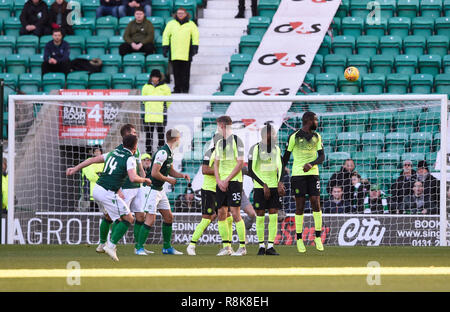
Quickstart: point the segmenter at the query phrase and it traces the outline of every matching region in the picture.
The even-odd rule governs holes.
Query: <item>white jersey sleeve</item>
[[[127,171],[131,169],[136,169],[136,158],[133,156],[132,156],[128,158],[127,163]]]
[[[159,150],[155,156],[155,158],[154,162],[161,165],[166,161],[168,156],[166,151],[164,150]]]
[[[108,154],[110,153],[105,153],[101,155],[103,157],[103,161],[105,162]]]

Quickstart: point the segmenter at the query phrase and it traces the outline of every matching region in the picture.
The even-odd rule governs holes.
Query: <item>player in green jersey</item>
[[[232,133],[231,127],[232,121],[229,116],[222,116],[217,119],[218,131],[221,137],[216,144],[215,152],[214,171],[217,184],[216,191],[216,208],[218,211],[218,223],[219,233],[222,239],[223,247],[217,255],[222,256],[228,255],[239,256],[246,255],[245,239],[246,237],[245,224],[240,214],[241,197],[242,189],[242,169],[244,162],[244,146],[242,140]],[[230,228],[227,219],[230,210],[234,223],[235,222],[240,244],[238,249],[234,253],[231,247],[230,233]]]
[[[278,222],[278,211],[281,207],[281,200],[285,193],[284,185],[280,181],[282,174],[282,161],[280,148],[275,144],[277,139],[276,133],[270,124],[262,128],[261,133],[262,140],[250,148],[248,159],[249,176],[253,178],[254,184],[254,204],[256,211],[256,230],[259,242],[259,248],[258,255],[279,255],[275,250],[273,246],[277,232]],[[265,212],[267,209],[269,213],[269,234],[267,248],[266,250],[264,235],[265,233]]]
[[[316,237],[314,241],[317,250],[323,251],[323,245],[321,240],[322,220],[322,215],[320,207],[320,185],[318,165],[323,163],[325,156],[322,141],[320,134],[315,131],[318,127],[318,119],[315,113],[309,111],[304,113],[302,120],[302,128],[291,134],[288,139],[287,148],[283,157],[283,171],[289,160],[292,152],[294,160],[292,168],[291,188],[294,192],[296,204],[296,213],[295,218],[297,238],[297,250],[302,253],[306,251],[302,237],[305,197],[308,194],[312,206]]]
[[[112,152],[88,159],[73,168],[68,168],[65,175],[70,176],[83,168],[94,163],[105,163],[104,169],[93,191],[94,198],[99,205],[104,210],[104,215],[111,219],[114,223],[111,235],[111,240],[104,245],[103,249],[114,261],[119,261],[116,252],[116,245],[120,239],[124,236],[129,227],[134,223],[134,218],[125,202],[117,194],[117,193],[127,177],[134,183],[144,183],[151,184],[150,179],[139,177],[136,172],[136,158],[133,156],[136,151],[138,138],[134,135],[128,135],[123,138],[123,146],[117,148]]]
[[[170,203],[163,188],[165,182],[175,185],[177,181],[176,178],[183,178],[190,182],[189,175],[178,172],[172,167],[173,159],[173,151],[179,146],[181,135],[179,131],[175,129],[171,129],[166,132],[166,144],[157,150],[153,158],[149,177],[152,182],[151,187],[146,188],[145,194],[144,211],[147,213],[139,237],[137,254],[143,255],[143,247],[147,239],[150,230],[155,221],[157,209],[159,211],[163,219],[162,229],[164,242],[162,252],[164,254],[174,254],[178,255],[183,253],[176,250],[171,246],[173,216],[171,210]]]

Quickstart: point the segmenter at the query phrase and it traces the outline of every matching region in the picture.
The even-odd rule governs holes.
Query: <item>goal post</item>
[[[105,125],[104,137],[98,140],[110,149],[118,142],[117,128],[126,122],[139,125],[139,149],[145,149],[145,129],[141,128],[143,112],[140,107],[144,101],[161,101],[172,102],[168,115],[167,129],[174,127],[182,131],[183,149],[179,154],[177,170],[188,170],[193,179],[192,187],[197,193],[201,186],[201,162],[215,132],[214,119],[224,114],[232,116],[234,129],[238,135],[243,137],[247,160],[249,147],[260,140],[259,131],[267,120],[272,122],[278,132],[279,144],[283,154],[285,148],[286,134],[299,127],[303,112],[309,109],[319,116],[319,133],[323,134],[323,142],[327,158],[325,163],[319,167],[320,174],[327,175],[327,179],[321,177],[321,187],[324,193],[332,173],[342,165],[343,158],[332,159],[328,156],[355,158],[356,168],[371,185],[376,185],[389,197],[388,185],[397,178],[401,163],[410,156],[433,160],[429,170],[439,179],[439,206],[436,214],[413,212],[406,214],[366,212],[353,210],[342,213],[324,213],[324,223],[330,227],[324,238],[331,244],[344,245],[358,244],[377,245],[380,241],[371,240],[370,235],[386,230],[385,245],[435,245],[446,246],[449,241],[447,179],[448,106],[447,95],[431,95],[410,94],[406,95],[310,95],[286,97],[282,96],[210,96],[174,95],[169,97],[124,95],[10,95],[8,106],[8,190],[7,243],[64,243],[58,233],[62,233],[68,237],[65,241],[69,243],[84,242],[86,234],[80,229],[87,224],[91,238],[96,235],[99,212],[87,212],[73,209],[74,201],[72,192],[78,192],[79,188],[66,181],[64,187],[53,187],[47,192],[44,186],[51,185],[53,177],[58,181],[63,181],[62,167],[75,161],[61,150],[62,145],[85,147],[94,144],[87,137],[78,137],[76,132],[68,133],[66,138],[61,134],[65,126],[86,126],[86,120],[74,120],[64,124],[59,114],[63,107],[77,108],[85,116],[90,108],[82,103],[112,103],[113,116]],[[387,130],[372,126],[377,122],[374,115],[396,116],[398,112],[407,115],[439,113],[438,121],[430,117],[429,124],[423,124],[423,132],[417,118],[415,128],[408,133],[401,152],[391,152],[386,139],[390,132],[404,133],[396,130],[396,118],[391,119]],[[174,210],[175,223],[180,220],[178,243],[186,243],[192,231],[188,227],[200,221],[200,207],[183,206]],[[281,220],[278,243],[292,244],[287,224],[292,224],[293,211],[286,208],[286,218]],[[425,238],[430,232],[428,227],[414,237],[415,223],[418,219],[438,223],[433,242]],[[422,133],[421,144],[433,144],[421,150],[414,150],[410,145],[418,137],[417,133]],[[28,178],[24,176],[32,165],[25,162],[35,160],[41,167]],[[202,242],[219,243],[215,240],[214,226],[209,226],[207,233],[210,237]],[[93,118],[106,118],[106,105],[102,104]],[[342,126],[335,129],[333,124],[321,125],[327,118],[338,119]],[[376,155],[367,163],[357,161],[365,152],[368,145],[367,153]],[[252,187],[247,176],[243,188],[252,200]],[[364,133],[383,134],[378,142],[376,135],[366,142],[363,138]],[[181,182],[174,194],[182,195],[187,185]],[[159,242],[160,231],[155,228],[153,244]],[[293,197],[287,197],[284,201],[286,206],[292,207]],[[348,140],[340,142],[340,134],[348,134]],[[23,151],[28,151],[39,158],[31,159],[31,155],[22,155]],[[407,128],[411,119],[405,118],[402,125]],[[305,215],[305,228],[312,222]],[[352,129],[352,119],[359,120]],[[324,203],[331,192],[321,198]],[[78,219],[70,218],[78,215],[86,217]],[[357,139],[353,142],[351,136],[356,133]],[[54,216],[66,216],[63,221]],[[392,141],[394,147],[402,144]],[[171,202],[179,199],[170,196]],[[46,214],[46,221],[39,218]],[[45,131],[53,132],[46,137]],[[394,237],[394,232],[403,234]],[[412,160],[416,166],[418,158]],[[365,197],[370,198],[368,189]],[[254,235],[254,228],[249,231]],[[93,221],[90,216],[98,218]]]

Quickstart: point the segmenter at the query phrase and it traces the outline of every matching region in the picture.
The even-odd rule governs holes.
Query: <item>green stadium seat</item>
[[[347,60],[346,56],[338,54],[328,54],[330,55],[325,55],[324,60],[324,69],[326,73],[332,73],[338,75],[342,75],[346,67]]]
[[[357,67],[361,76],[363,76],[369,73],[370,65],[370,56],[364,55],[354,54],[356,55],[351,55],[347,57],[347,67],[352,66]]]
[[[322,140],[324,146],[324,150],[325,154],[333,153],[335,150],[336,133],[331,133],[327,132],[321,134]]]
[[[162,45],[162,36],[160,36],[155,38],[155,49],[157,54],[163,54]]]
[[[28,94],[35,94],[40,91],[41,85],[41,75],[38,75],[29,73],[19,74],[19,80],[20,90],[25,93]]]
[[[6,36],[10,36],[19,37],[20,33],[20,29],[22,26],[19,17],[8,17],[3,20],[4,26],[4,35]]]
[[[252,59],[252,55],[246,54],[235,54],[231,56],[231,59],[229,64],[231,73],[240,74],[244,75],[245,74]]]
[[[131,53],[133,54],[128,54],[124,56],[123,57],[123,72],[127,74],[137,74],[142,72],[144,68],[145,64],[145,56],[141,54],[135,53]]]
[[[0,73],[2,73],[4,71],[6,62],[6,57],[4,55],[0,55]]]
[[[83,16],[87,18],[90,18],[95,19],[96,17],[96,10],[100,5],[100,0],[82,0],[81,2],[82,6]]]
[[[89,88],[92,89],[110,89],[111,87],[111,74],[103,73],[91,73],[89,77]]]
[[[25,2],[28,0],[14,0],[14,4],[13,8],[14,12],[14,16],[15,16],[19,17],[25,4]],[[1,15],[0,18],[2,18]]]
[[[121,35],[122,37],[125,31],[125,30],[129,23],[135,19],[133,14],[133,16],[129,16],[121,17],[118,22],[118,27],[120,37]]]
[[[334,115],[324,115],[320,117],[320,124],[322,128],[322,132],[320,133],[331,133],[335,135],[340,132],[343,132],[344,126],[344,118],[346,118],[342,115],[336,115],[332,114]]]
[[[49,93],[53,90],[58,90],[64,88],[65,82],[65,74],[61,73],[47,73],[43,75],[42,84],[43,92]]]
[[[164,18],[157,16],[156,16],[147,17],[147,19],[153,24],[155,37],[160,36],[162,36],[162,34],[164,30],[165,22],[164,23]]]
[[[441,14],[443,6],[442,0],[421,0],[420,4],[420,8],[421,16],[433,18],[437,18],[441,16]]]
[[[13,36],[0,36],[0,55],[6,56],[14,53],[16,42],[16,38]]]
[[[350,17],[345,17],[342,19],[341,26],[342,35],[347,36],[352,36],[356,38],[362,35],[364,28],[364,22],[363,18],[355,16],[348,16]]]
[[[432,170],[435,165],[437,158],[437,152],[433,152],[435,153],[429,153],[425,154],[425,159],[429,165]]]
[[[173,7],[173,0],[152,0],[152,16],[156,16],[164,18],[170,17],[172,15]]]
[[[366,132],[366,125],[368,125],[369,121],[369,114],[367,113],[359,113],[357,114],[350,114],[345,117],[345,131],[350,132],[357,132],[361,133]]]
[[[391,55],[375,55],[371,57],[371,63],[372,73],[378,73],[386,75],[390,73],[392,73],[394,65],[394,57]]]
[[[257,49],[262,39],[262,37],[261,36],[253,35],[245,35],[241,37],[239,45],[239,53],[244,54],[248,54],[253,56]]]
[[[36,75],[41,75],[41,67],[43,60],[43,55],[41,54],[34,54],[36,55],[31,55],[29,58],[29,70],[31,74]]]
[[[441,56],[437,55],[423,55],[419,57],[418,62],[419,72],[422,74],[429,74],[434,76],[440,73],[442,62]]]
[[[90,55],[91,56],[99,56],[105,54],[108,48],[108,38],[104,36],[90,36],[86,38],[86,53]]]
[[[351,158],[351,154],[348,152],[335,152],[327,155],[327,165],[328,167],[333,166],[337,166],[341,167],[344,162],[348,159]],[[359,141],[359,133],[358,135],[358,143]]]
[[[359,79],[355,81],[348,81],[344,76],[342,72],[338,77],[339,77],[338,81],[340,92],[341,92],[349,94],[355,94],[360,93],[361,87],[361,79]]]
[[[332,21],[330,26],[332,30],[333,34],[333,36],[341,35],[341,27],[342,21],[340,17],[335,16]]]
[[[367,74],[363,76],[362,77],[362,86],[364,93],[369,94],[382,94],[384,93],[385,83],[385,75],[381,74],[374,73],[370,74]]]
[[[258,14],[259,16],[263,16],[267,17],[272,18],[277,10],[280,3],[280,0],[262,0],[258,1],[258,8],[257,6]]]
[[[393,153],[385,152],[383,153],[378,153],[376,156],[376,165],[378,170],[395,170],[399,168],[400,160],[400,154],[396,153]]]
[[[75,71],[75,72],[68,73],[66,82],[67,84],[67,89],[78,89],[82,90],[88,88],[89,76],[89,72],[85,71]]]
[[[13,73],[19,75],[27,72],[29,57],[28,55],[15,54],[11,54],[11,55],[6,56],[6,71],[9,73]]]
[[[230,73],[226,73],[222,75],[221,84],[221,91],[233,92],[234,93],[239,86],[241,84],[243,79],[243,75],[239,74]]]
[[[136,74],[135,85],[136,89],[141,90],[144,85],[148,83],[150,76],[150,75],[151,74],[147,73]]]
[[[407,17],[412,18],[416,17],[420,7],[419,6],[419,0],[398,0],[397,5],[397,13],[399,17]]]
[[[122,37],[123,36],[114,36],[109,38],[109,54],[119,54],[119,47],[124,41]]]
[[[427,39],[427,46],[428,54],[432,54],[439,55],[443,57],[448,54],[449,50],[449,37],[447,36],[443,36],[435,35],[437,36],[432,36],[428,38]]]
[[[341,132],[343,133],[338,133],[337,138],[336,145],[337,143],[337,151],[340,152],[346,152],[350,153],[358,151],[360,142],[361,142],[360,135],[358,132]]]
[[[379,45],[380,49],[380,53],[384,55],[390,55],[395,56],[401,54],[403,45],[402,38],[397,36],[384,36],[380,38],[380,43]]]
[[[85,49],[85,36],[71,35],[64,37],[65,42],[66,41],[67,41],[70,47],[70,56],[75,58],[83,54]]]
[[[410,140],[409,138],[410,146],[410,151],[413,153],[427,153],[431,151],[431,147],[433,140],[432,133],[428,132],[416,132],[411,134],[410,135]]]
[[[369,131],[383,133],[383,135],[389,133],[391,130],[391,128],[393,120],[393,114],[389,112],[377,113],[379,112],[375,113],[371,113],[369,117],[370,119],[370,126]]]
[[[381,10],[381,17],[387,19],[393,17],[395,14],[397,6],[397,4],[396,0],[379,0],[378,2],[380,6]],[[376,7],[377,6],[372,6],[372,9],[375,9]]]
[[[4,80],[5,89],[4,87],[4,99],[3,99],[5,104],[8,103],[8,96],[12,94],[17,94],[16,89],[18,86],[18,76],[17,74],[9,73],[0,73],[0,79]],[[7,104],[4,108],[4,110],[7,106]]]
[[[10,13],[13,11],[14,1],[12,0],[1,0],[0,3],[0,19],[5,19],[10,17]]]
[[[409,35],[410,30],[411,26],[411,19],[407,17],[390,17],[388,21],[388,31],[391,36],[397,36],[403,38],[404,38]]]
[[[16,45],[17,53],[23,55],[32,55],[36,54],[37,51],[39,46],[39,37],[32,35],[23,35],[25,36],[20,36],[17,38]]]
[[[440,94],[448,94],[446,95],[450,96],[450,73],[445,73],[443,74],[439,74],[435,76],[435,93]]]
[[[429,74],[415,74],[410,77],[410,79],[411,93],[424,94],[429,94],[432,92],[433,84],[433,76]]]
[[[404,111],[400,111],[395,114],[394,115],[394,124],[396,128],[396,132],[402,132],[410,134],[416,131],[418,122],[417,121],[418,113],[415,112],[410,110],[406,110]]]
[[[322,104],[318,104],[312,103],[308,105],[310,111],[313,111],[319,113],[326,113],[328,110],[327,106]]]
[[[432,150],[437,151],[439,151],[440,147],[440,140],[441,142],[440,138],[441,136],[439,132],[438,132],[433,135],[433,143]]]
[[[358,54],[363,55],[369,56],[376,55],[379,47],[379,38],[375,36],[361,36],[357,38],[356,44],[356,48],[358,52]]]
[[[356,152],[352,153],[351,157],[354,161],[356,166],[356,171],[361,173],[362,172],[366,172],[369,170],[373,169],[372,167],[374,166],[376,157],[376,153],[372,152],[367,152],[361,151],[363,152]]]
[[[413,36],[414,35],[419,35],[427,37],[432,36],[434,31],[434,19],[429,17],[424,17],[420,16],[422,17],[414,17],[412,20],[412,25],[411,27]]]
[[[350,3],[350,16],[363,18],[364,19],[367,17],[370,11],[367,7],[367,4],[371,1],[369,0],[351,0]]]
[[[45,46],[48,42],[53,40],[52,36],[50,35],[44,35],[39,38],[39,50],[43,55],[45,48]],[[63,39],[66,40],[66,37]]]
[[[402,162],[406,160],[407,160],[411,161],[413,165],[413,169],[417,167],[419,161],[424,160],[425,158],[425,153],[421,152],[410,152],[402,154],[401,159]]]
[[[426,40],[424,36],[407,36],[404,40],[403,44],[404,46],[404,54],[419,56],[423,55],[425,52],[426,44]]]
[[[397,55],[395,58],[395,64],[396,72],[400,74],[411,75],[415,74],[418,64],[418,60],[417,56],[413,55],[407,55],[403,54],[405,55]]]
[[[354,50],[355,50],[355,37],[351,36],[336,36],[332,42],[331,45],[333,50],[335,54],[339,54],[347,56],[352,55]]]
[[[189,13],[191,17],[191,19],[196,20],[197,18],[197,4],[196,0],[175,0],[174,3],[174,11],[181,7],[185,8]]]
[[[444,16],[449,17],[450,17],[450,0],[444,0],[443,8],[444,14]]]
[[[435,20],[435,26],[436,34],[442,36],[450,37],[450,16],[445,16],[447,17],[440,17],[436,19]]]
[[[436,111],[434,112],[424,112],[420,113],[418,118],[419,132],[431,132],[429,133],[437,132],[439,131],[440,121],[440,111]]]
[[[443,57],[443,73],[450,73],[450,55],[447,55]]]
[[[112,88],[117,89],[133,89],[135,84],[135,75],[131,74],[118,73],[112,75]]]
[[[83,17],[82,17],[79,24],[74,24],[73,27],[75,35],[80,36],[86,37],[91,36],[93,35],[95,27],[95,18]]]
[[[249,19],[248,30],[248,34],[253,35],[263,36],[270,25],[271,23],[271,18],[264,16],[254,16]]]
[[[316,75],[315,78],[316,87],[316,91],[321,94],[332,94],[336,92],[338,79],[336,74],[321,73]]]
[[[373,36],[380,37],[386,35],[387,30],[388,20],[385,18],[381,18],[380,20],[374,23],[365,23],[365,34],[369,36]]]
[[[406,148],[408,143],[408,133],[402,132],[391,132],[386,135],[385,141],[386,147],[386,152],[402,154],[406,152]]]
[[[378,132],[366,132],[368,133],[364,133],[361,135],[362,151],[365,152],[374,152],[378,153],[381,152],[384,146],[384,133]]]
[[[109,16],[104,16],[96,19],[96,35],[98,36],[102,36],[106,38],[110,37],[115,36],[116,32],[118,28],[118,19],[117,17]]]
[[[151,54],[146,57],[145,66],[147,72],[151,72],[154,69],[158,69],[162,73],[167,76],[168,74],[168,58],[166,58],[161,54]]]
[[[116,54],[105,54],[100,56],[100,58],[102,61],[102,72],[105,73],[114,74],[119,73],[122,67],[122,58],[120,55]]]
[[[342,0],[335,16],[341,18],[348,16],[350,4],[350,0]]]
[[[331,53],[331,37],[327,35],[326,34],[317,53],[318,54],[322,55],[326,55]]]
[[[397,73],[395,74],[388,74],[386,78],[387,92],[387,93],[394,94],[407,94],[408,92],[410,76],[406,74],[401,74]]]

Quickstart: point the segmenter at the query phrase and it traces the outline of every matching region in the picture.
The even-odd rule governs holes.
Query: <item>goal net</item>
[[[203,179],[201,168],[205,152],[212,146],[212,138],[217,130],[215,119],[222,115],[230,115],[233,121],[232,130],[244,141],[246,162],[250,147],[261,140],[260,129],[270,121],[277,131],[278,144],[283,154],[290,134],[302,127],[302,115],[309,110],[317,114],[319,122],[318,132],[322,138],[326,159],[319,167],[321,208],[323,212],[322,240],[327,244],[343,246],[364,245],[432,246],[447,245],[449,239],[447,217],[450,194],[447,190],[447,98],[439,95],[371,96],[309,96],[285,97],[254,97],[190,96],[152,97],[130,96],[127,91],[114,90],[114,93],[92,92],[67,92],[62,95],[40,96],[10,96],[9,104],[8,147],[9,196],[8,201],[7,242],[26,244],[97,244],[99,240],[99,222],[103,215],[90,196],[90,173],[79,172],[74,176],[66,177],[65,170],[92,156],[95,150],[100,148],[103,153],[109,152],[121,143],[120,127],[128,123],[135,125],[139,138],[138,147],[142,154],[155,152],[158,146],[157,132],[152,134],[152,143],[147,136],[148,128],[144,121],[143,101],[170,101],[165,129],[177,128],[181,133],[181,146],[174,151],[174,169],[190,175],[191,183],[179,178],[175,187],[165,186],[174,216],[173,244],[187,244],[201,218],[200,191]],[[290,178],[293,161],[291,156],[284,181],[287,190],[279,215],[279,223],[276,244],[295,245],[295,195],[290,186]],[[311,207],[307,199],[303,231],[303,238],[307,244],[313,243],[315,233]],[[253,208],[242,208],[249,243],[257,243]],[[219,244],[221,240],[217,228],[217,223],[213,221],[199,241],[200,244]],[[161,219],[157,213],[157,219],[148,240],[150,244],[162,244]],[[253,204],[253,186],[251,178],[244,175],[244,194]],[[133,234],[130,230],[121,243],[134,243]],[[235,231],[234,242],[239,241]]]

